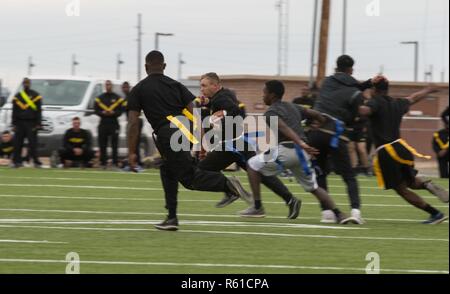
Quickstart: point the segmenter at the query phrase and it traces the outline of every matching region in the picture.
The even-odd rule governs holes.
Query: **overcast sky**
[[[176,78],[178,54],[182,53],[186,63],[183,67],[183,77],[214,71],[220,74],[275,74],[277,70],[277,33],[278,15],[275,6],[277,0],[80,0],[80,16],[66,16],[66,6],[71,0],[0,0],[0,78],[9,88],[15,88],[17,82],[27,74],[27,58],[31,55],[36,66],[33,70],[34,75],[70,75],[71,54],[75,53],[80,64],[77,68],[77,75],[116,78],[116,57],[119,52],[124,62],[122,69],[122,78],[135,82],[137,77],[136,33],[137,13],[143,13],[143,55],[154,48],[154,32],[175,33],[174,37],[160,38],[160,48],[166,56],[168,65],[167,74]],[[399,45],[400,41],[420,41],[420,80],[424,77],[424,70],[430,65],[434,65],[434,81],[441,81],[441,71],[446,71],[445,80],[448,81],[449,46],[448,29],[449,0],[380,0],[380,16],[367,16],[365,7],[374,0],[348,0],[348,52],[357,60],[355,75],[360,78],[366,78],[378,72],[383,65],[385,73],[393,80],[413,80],[413,46]],[[314,0],[290,0],[289,75],[309,75],[313,6]],[[329,52],[328,72],[332,73],[334,60],[341,52],[342,24],[342,0],[332,0],[332,10]]]

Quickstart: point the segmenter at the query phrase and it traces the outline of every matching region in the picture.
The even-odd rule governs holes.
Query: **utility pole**
[[[80,64],[78,63],[80,62],[76,61],[76,55],[74,54],[72,55],[71,70],[71,75],[74,76],[76,75],[76,66]]]
[[[320,34],[319,55],[318,70],[317,81],[317,85],[320,86],[320,82],[325,78],[326,72],[327,57],[328,49],[329,24],[330,16],[330,0],[323,0],[322,7],[321,21]]]
[[[406,45],[414,45],[414,53],[415,51],[414,58],[414,81],[417,82],[418,82],[419,64],[419,42],[417,41],[408,41],[404,42],[401,42],[401,44]]]
[[[288,61],[289,43],[289,0],[280,0],[276,3],[276,7],[279,13],[278,32],[278,58],[277,65],[278,63],[277,75],[283,75],[287,74]]]
[[[120,52],[118,55],[117,53],[117,64],[116,75],[116,79],[119,80],[121,75],[120,74],[120,68],[123,63],[124,65],[124,61],[121,58]]]
[[[27,72],[28,76],[31,76],[32,74],[32,68],[36,66],[32,61],[32,56],[29,56],[28,61],[28,66],[27,64],[28,69]]]
[[[187,63],[183,60],[182,55],[183,54],[179,53],[178,58],[178,80],[179,82],[182,78],[182,66]]]
[[[311,51],[310,72],[310,76],[309,85],[310,89],[313,86],[314,82],[314,73],[316,54],[317,31],[317,27],[318,9],[318,0],[314,0],[314,6],[313,25],[312,44]]]
[[[347,0],[343,0],[343,29],[342,48],[342,52],[343,56],[347,51],[346,47],[347,39]]]
[[[139,13],[138,15],[137,34],[137,80],[140,81],[141,79],[141,69],[143,65],[141,61],[142,55],[142,34],[143,36],[142,29],[142,24],[141,20],[142,18],[142,14]]]

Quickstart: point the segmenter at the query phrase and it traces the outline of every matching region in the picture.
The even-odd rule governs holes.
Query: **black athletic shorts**
[[[400,184],[404,183],[409,186],[413,183],[418,172],[414,167],[414,156],[407,146],[401,139],[392,143],[381,146],[377,150],[377,154],[374,160],[374,169],[379,186],[387,190],[397,188]]]

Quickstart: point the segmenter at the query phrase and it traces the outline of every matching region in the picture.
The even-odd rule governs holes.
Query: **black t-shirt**
[[[242,118],[242,119],[242,123],[245,116],[239,106],[239,102],[236,97],[233,91],[224,88],[219,91],[211,98],[210,107],[211,115],[218,111],[226,110],[226,116],[234,118]],[[222,140],[231,140],[242,135],[244,130],[241,121],[233,121],[229,119],[222,119]]]
[[[291,141],[291,140],[278,130],[275,130],[274,126],[270,124],[270,117],[277,117],[280,119],[299,136],[302,140],[306,140],[304,132],[300,122],[304,119],[304,113],[305,109],[301,106],[293,103],[279,101],[274,103],[273,103],[265,113],[266,121],[269,126],[274,131],[278,131],[278,143],[282,142]]]
[[[128,98],[128,111],[144,111],[145,116],[156,132],[163,126],[169,123],[167,116],[182,116],[182,112],[196,97],[182,84],[162,74],[152,74],[137,84],[132,90]]]
[[[0,142],[0,158],[6,157],[7,158],[11,158],[12,155],[14,150],[13,140],[12,140],[8,142]]]
[[[96,98],[95,108],[95,112],[101,119],[101,124],[118,124],[118,117],[124,112],[125,108],[126,101],[114,92],[109,93],[105,92]],[[107,109],[112,110],[112,115],[106,115],[102,112]]]
[[[396,99],[389,96],[384,96],[380,95],[374,97],[368,101],[366,105],[371,108],[372,113],[370,117],[373,139],[376,146],[378,147],[382,145],[387,144],[400,139],[400,128],[403,116],[408,113],[410,106],[410,100],[402,98]]]
[[[42,96],[37,92],[31,89],[24,91],[27,95],[29,99],[33,102],[35,108],[31,107],[27,102],[22,96],[20,92],[15,95],[13,99],[12,124],[16,125],[19,120],[35,121],[36,124],[40,124],[42,119]]]
[[[64,141],[63,143],[65,148],[68,149],[80,148],[84,150],[90,150],[92,141],[91,139],[91,135],[88,130],[82,129],[81,129],[77,132],[72,129],[68,129],[70,130],[67,130],[64,136]]]

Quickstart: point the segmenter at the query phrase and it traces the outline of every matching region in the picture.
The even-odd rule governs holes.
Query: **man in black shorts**
[[[207,73],[201,77],[201,93],[210,100],[209,109],[212,114],[225,111],[227,116],[221,119],[221,127],[219,131],[221,139],[221,142],[215,146],[215,149],[208,153],[205,159],[200,162],[198,168],[210,171],[220,171],[235,163],[240,167],[245,170],[247,169],[247,163],[250,158],[256,155],[257,148],[248,143],[248,134],[244,132],[244,121],[245,115],[235,94],[230,90],[222,87],[219,76],[215,73]],[[262,183],[275,193],[281,197],[289,208],[288,219],[295,219],[299,216],[301,201],[292,195],[285,185],[275,176],[262,177]],[[232,203],[239,197],[230,193],[226,193],[224,198],[215,206],[219,208],[224,207]],[[253,210],[249,213],[240,215],[243,217],[264,217],[266,213],[262,210]],[[236,119],[230,124],[226,123],[227,119]],[[238,149],[239,140],[242,140],[241,144],[242,150]],[[229,137],[227,137],[227,128],[234,131],[229,131]]]
[[[187,88],[180,83],[164,75],[164,71],[166,67],[163,54],[158,51],[152,51],[146,57],[146,62],[145,66],[148,77],[137,84],[132,90],[128,98],[128,142],[130,170],[135,170],[136,162],[136,148],[139,132],[139,115],[142,110],[155,131],[157,146],[163,159],[163,163],[160,169],[161,179],[164,190],[168,215],[167,219],[160,224],[155,226],[157,229],[173,231],[178,230],[177,207],[178,183],[191,190],[219,192],[231,193],[243,197],[248,197],[237,178],[227,178],[222,173],[205,171],[198,168],[195,161],[190,152],[190,143],[179,150],[179,139],[187,139],[196,145],[198,141],[190,131],[190,126],[186,125],[183,114],[190,109],[192,114],[192,103],[195,97]]]
[[[359,113],[363,116],[369,116],[373,130],[374,142],[377,148],[377,154],[374,160],[374,168],[377,178],[379,186],[386,189],[393,189],[410,204],[430,214],[430,218],[423,224],[438,224],[448,219],[443,213],[430,205],[410,189],[417,190],[427,190],[444,202],[448,203],[449,197],[448,191],[436,185],[431,181],[425,181],[417,176],[418,171],[414,169],[414,157],[426,157],[418,153],[401,138],[400,133],[400,128],[403,116],[409,112],[410,106],[417,103],[428,96],[428,95],[437,91],[434,87],[429,87],[406,98],[396,99],[388,96],[389,83],[386,79],[374,83],[375,91],[374,96],[363,106],[359,107]]]

